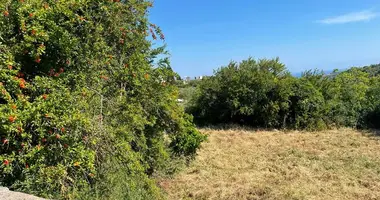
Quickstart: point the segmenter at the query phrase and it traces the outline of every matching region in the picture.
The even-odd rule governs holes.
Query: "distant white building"
[[[192,80],[191,77],[187,76],[186,75],[183,79],[183,83],[186,84],[190,82]],[[193,80],[202,80],[208,76],[195,76]]]
[[[183,79],[183,83],[186,84],[192,79],[188,76],[185,76]]]

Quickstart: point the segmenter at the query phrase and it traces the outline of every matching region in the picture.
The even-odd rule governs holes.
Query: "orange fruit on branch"
[[[5,166],[9,165],[10,162],[6,159],[3,161],[3,163]]]
[[[16,117],[14,116],[9,116],[8,119],[11,123],[14,123],[16,119]]]

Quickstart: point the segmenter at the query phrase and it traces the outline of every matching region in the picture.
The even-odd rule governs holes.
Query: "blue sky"
[[[245,59],[251,56],[255,58],[272,58],[278,56],[291,72],[296,73],[309,69],[317,69],[330,70],[335,68],[342,69],[352,66],[357,66],[380,63],[380,0],[375,0],[156,0],[150,14],[150,20],[161,27],[166,37],[166,42],[171,55],[172,68],[182,76],[189,76],[208,75],[212,74],[214,69],[227,65],[231,60],[238,61]]]

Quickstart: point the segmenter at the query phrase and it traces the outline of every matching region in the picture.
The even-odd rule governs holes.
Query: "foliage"
[[[365,105],[360,116],[359,125],[360,127],[369,128],[380,128],[380,123],[379,125],[380,117],[380,77],[373,77],[370,81],[369,89],[367,90],[366,97],[363,104]]]
[[[191,100],[191,99],[195,93],[196,89],[196,87],[195,87],[189,86],[191,87],[184,87],[179,89],[179,96],[178,96],[180,99]]]
[[[340,126],[355,127],[373,127],[376,123],[380,103],[377,99],[378,78],[371,76],[363,70],[356,68],[329,76],[320,71],[312,70],[304,72],[300,78],[292,77],[278,58],[255,60],[250,58],[239,63],[231,62],[228,66],[218,69],[213,76],[201,82],[198,88],[196,98],[191,102],[187,111],[194,115],[196,122],[201,125],[225,123],[235,123],[266,128],[287,128],[317,130]]]
[[[166,39],[159,27],[149,22],[147,15],[152,2],[141,0],[130,1],[88,0],[83,1],[73,0],[43,1],[35,0],[21,1],[0,0],[0,9],[2,13],[0,17],[0,135],[1,139],[0,156],[1,163],[0,168],[0,184],[19,190],[50,198],[78,199],[82,198],[119,199],[158,199],[161,195],[150,175],[178,155],[192,155],[204,139],[176,102],[178,91],[174,83],[175,73],[171,70],[168,58],[158,59],[165,53],[165,47],[156,45],[153,41]]]
[[[195,154],[197,149],[200,145],[206,138],[204,135],[199,134],[197,129],[191,123],[193,119],[191,115],[185,114],[183,119],[183,123],[181,123],[181,127],[179,128],[180,132],[179,134],[174,134],[171,142],[170,145],[176,154],[181,155],[190,156]]]
[[[371,76],[376,76],[380,75],[380,63],[378,64],[374,64],[367,66],[366,66],[359,68],[354,68],[347,70],[349,71],[353,69],[356,69],[367,73]]]
[[[249,59],[239,64],[232,62],[227,66],[216,71],[215,75],[200,83],[198,96],[195,101],[193,106],[189,107],[189,111],[194,114],[197,122],[212,123],[242,123],[257,126],[261,125],[266,126],[277,125],[278,120],[281,116],[280,110],[288,109],[289,104],[282,104],[281,99],[289,95],[291,91],[285,91],[282,93],[275,93],[282,88],[288,88],[286,84],[294,80],[285,69],[283,64],[279,63],[279,59],[271,60],[261,60],[257,61]],[[261,112],[276,113],[275,115],[262,115]]]

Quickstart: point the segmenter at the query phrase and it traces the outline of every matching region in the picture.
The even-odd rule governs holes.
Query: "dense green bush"
[[[15,190],[19,190],[50,198],[81,199],[158,199],[162,197],[150,175],[167,166],[167,162],[181,156],[192,156],[204,138],[195,128],[191,120],[176,103],[178,89],[174,83],[175,73],[170,69],[168,59],[157,59],[165,53],[165,48],[152,43],[165,38],[159,27],[149,22],[147,15],[152,2],[141,0],[132,1],[88,0],[83,1],[73,0],[41,0],[16,1],[0,0],[0,91],[0,161],[0,184]]]
[[[317,130],[340,126],[355,127],[372,127],[376,126],[379,113],[379,105],[378,97],[379,79],[360,69],[355,68],[332,75],[327,75],[320,71],[305,71],[300,78],[291,76],[279,59],[268,59],[256,60],[250,58],[238,64],[234,62],[217,70],[213,76],[200,82],[195,98],[188,106],[187,111],[194,115],[196,122],[201,125],[225,123],[235,123],[266,128],[287,128]]]
[[[380,77],[372,77],[370,81],[370,85],[368,91],[367,89],[366,98],[364,101],[364,104],[361,115],[360,114],[359,126],[361,127],[368,128],[380,128]]]

